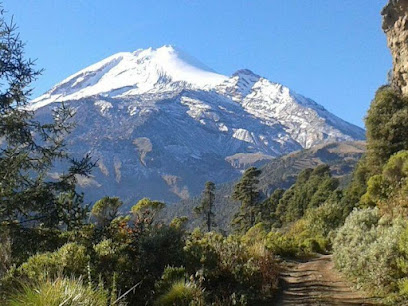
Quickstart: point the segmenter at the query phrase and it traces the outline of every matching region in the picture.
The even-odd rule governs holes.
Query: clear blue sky
[[[29,57],[37,59],[37,66],[46,70],[35,84],[34,96],[38,96],[66,77],[91,64],[119,51],[130,51],[151,46],[156,47],[166,44],[176,45],[218,72],[229,75],[241,68],[247,68],[271,80],[288,86],[297,92],[313,99],[337,115],[355,124],[363,126],[363,119],[376,89],[386,82],[386,75],[391,66],[391,57],[386,46],[386,38],[382,32],[380,12],[387,0],[201,0],[3,0],[3,6],[18,24],[22,39],[27,43],[26,52]]]

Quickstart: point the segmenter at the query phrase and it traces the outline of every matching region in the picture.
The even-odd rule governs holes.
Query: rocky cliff
[[[408,0],[390,0],[388,4],[384,8],[382,12],[383,18],[383,29],[387,36],[388,46],[391,51],[393,59],[392,84],[394,88],[406,96],[408,93]]]

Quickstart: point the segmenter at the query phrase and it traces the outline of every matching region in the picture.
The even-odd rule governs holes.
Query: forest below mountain
[[[318,273],[312,269],[325,269],[321,275],[332,277],[327,271],[332,257],[336,270],[358,288],[358,293],[346,290],[360,304],[406,305],[408,300],[408,99],[405,79],[408,59],[399,52],[390,83],[378,89],[367,113],[365,121],[367,143],[337,143],[324,145],[277,158],[261,168],[249,167],[236,182],[218,187],[211,181],[207,182],[199,199],[166,210],[166,203],[147,198],[141,199],[128,210],[123,211],[123,202],[117,197],[103,197],[91,207],[84,204],[84,195],[78,192],[78,176],[90,177],[95,164],[89,154],[80,159],[72,158],[66,150],[64,139],[74,128],[71,120],[75,115],[74,111],[64,104],[54,110],[54,118],[46,123],[36,121],[33,110],[28,107],[31,82],[41,74],[24,55],[24,47],[14,26],[10,26],[2,12],[0,23],[0,71],[2,83],[0,103],[0,305],[275,305],[296,305],[302,303],[289,294],[299,290],[298,274]],[[391,50],[408,48],[405,36],[408,20],[408,0],[392,0],[384,10],[384,26]],[[319,301],[319,293],[325,291],[311,283],[308,288],[314,304],[348,304],[354,302],[342,294],[335,302],[330,295]],[[48,174],[54,162],[62,160],[70,165],[61,175],[50,180]],[[282,279],[293,285],[282,294]],[[293,260],[306,262],[293,268]],[[331,281],[349,285],[334,276]],[[326,257],[318,254],[333,254]]]
[[[313,148],[292,153],[275,159],[269,162],[260,168],[261,172],[257,186],[260,192],[261,200],[265,200],[277,189],[286,189],[295,183],[297,177],[301,171],[309,168],[313,168],[324,164],[330,166],[331,174],[338,179],[341,187],[345,186],[350,182],[353,170],[366,149],[365,142],[357,141],[355,142],[349,142],[333,143],[315,146]],[[233,189],[236,181],[216,186],[214,211],[215,213],[215,221],[219,230],[228,232],[230,230],[229,226],[234,214],[239,210],[240,203],[232,198]],[[194,207],[198,206],[202,200],[202,196],[184,200],[166,207],[159,216],[168,222],[178,216],[186,216],[188,219],[187,227],[192,228],[200,225],[200,221],[194,213]]]

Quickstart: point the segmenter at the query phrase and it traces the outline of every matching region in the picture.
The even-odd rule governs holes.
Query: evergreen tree
[[[216,226],[214,219],[215,215],[214,212],[215,190],[215,185],[213,182],[209,181],[210,182],[206,182],[204,191],[203,192],[203,196],[200,205],[195,208],[194,210],[196,214],[200,215],[204,218],[207,229],[208,233],[209,231],[210,233],[212,226]]]
[[[104,197],[96,202],[92,208],[91,212],[91,216],[96,222],[99,228],[104,228],[108,226],[118,215],[119,208],[123,205],[122,201],[117,197]]]
[[[245,171],[240,181],[235,185],[233,195],[233,199],[241,202],[240,210],[235,216],[232,222],[232,224],[238,232],[243,232],[251,228],[255,224],[256,216],[259,210],[257,206],[259,202],[260,193],[257,188],[257,185],[259,182],[258,178],[262,171],[255,167],[251,167]]]
[[[279,219],[277,215],[276,216],[276,211],[279,204],[280,199],[282,198],[286,190],[278,188],[272,194],[269,198],[262,202],[261,206],[261,210],[260,221],[265,224],[270,226],[275,225],[279,225]]]
[[[0,231],[6,227],[34,227],[40,225],[44,227],[57,228],[66,223],[65,217],[61,218],[61,207],[65,202],[59,201],[59,193],[64,192],[75,192],[77,175],[88,175],[93,166],[88,155],[84,159],[76,160],[69,157],[64,147],[64,136],[73,129],[72,119],[74,113],[72,109],[62,106],[54,110],[54,119],[47,122],[39,122],[34,117],[34,112],[28,105],[31,91],[30,84],[40,75],[41,71],[35,69],[33,61],[24,59],[24,45],[16,32],[16,27],[13,23],[9,24],[4,17],[4,11],[0,10],[0,161]],[[71,165],[67,172],[54,179],[49,178],[48,174],[52,168],[55,160],[64,161],[70,161]],[[77,216],[82,219],[82,213]]]
[[[367,154],[361,159],[354,172],[352,180],[345,190],[342,202],[345,217],[351,212],[353,208],[361,204],[365,205],[367,203],[360,203],[361,197],[366,193],[368,180],[371,176],[380,174],[384,165],[392,155],[402,150],[408,150],[408,97],[403,96],[388,86],[383,86],[378,90],[367,114],[365,121],[367,132]]]
[[[79,194],[73,191],[69,191],[60,194],[57,202],[58,218],[65,227],[67,231],[78,229],[82,226],[86,218],[89,211],[89,205],[84,206],[83,194]]]
[[[131,212],[133,216],[133,218],[135,229],[137,228],[138,232],[141,233],[152,228],[152,226],[156,220],[157,215],[166,207],[165,203],[158,201],[154,201],[148,198],[144,198],[140,200],[131,208]]]
[[[379,174],[383,166],[392,155],[402,150],[408,150],[408,97],[402,96],[388,87],[383,87],[378,90],[368,112],[365,122],[367,131],[367,161],[369,169],[371,169],[371,174]]]
[[[333,193],[339,185],[338,179],[332,177],[329,166],[327,165],[320,165],[313,169],[304,169],[298,176],[295,183],[282,195],[276,210],[276,218],[280,220],[283,223],[295,221],[304,216],[305,212],[309,209],[318,207],[324,203]],[[275,224],[278,225],[279,221]]]

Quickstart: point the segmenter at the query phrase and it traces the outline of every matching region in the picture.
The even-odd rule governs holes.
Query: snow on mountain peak
[[[327,142],[364,139],[364,130],[343,121],[312,100],[295,93],[288,88],[258,75],[247,69],[239,70],[230,77],[218,74],[182,51],[172,46],[164,46],[156,49],[151,48],[115,54],[70,76],[31,104],[38,119],[46,121],[54,107],[52,102],[67,101],[76,111],[76,128],[67,138],[68,150],[79,157],[90,151],[99,162],[91,188],[87,188],[87,194],[92,194],[91,202],[107,194],[128,198],[131,194],[137,200],[143,197],[152,197],[166,201],[172,201],[199,193],[205,181],[211,180],[218,183],[236,179],[243,168],[251,164],[256,165],[279,155]]]
[[[174,90],[174,84],[180,83],[184,86],[205,90],[213,88],[229,78],[215,72],[194,58],[174,46],[166,45],[159,48],[140,49],[133,52],[121,52],[113,55],[74,74],[55,86],[49,92],[32,101],[32,108],[37,109],[50,103],[58,101],[76,100],[97,95],[114,97],[147,93],[164,92],[168,90]]]

